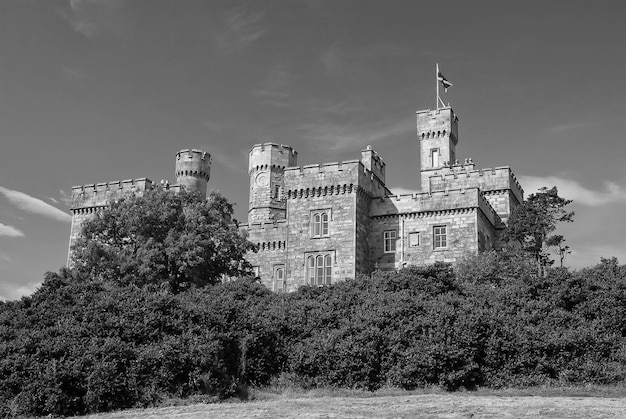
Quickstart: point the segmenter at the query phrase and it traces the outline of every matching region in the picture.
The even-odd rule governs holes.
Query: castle
[[[277,292],[290,292],[302,285],[326,285],[376,270],[395,270],[410,264],[425,264],[437,261],[455,262],[464,256],[503,246],[498,237],[513,209],[523,201],[523,191],[509,167],[477,170],[471,158],[461,163],[456,159],[455,148],[458,142],[458,119],[450,107],[417,112],[417,135],[420,146],[421,192],[408,195],[392,195],[385,183],[386,163],[369,145],[361,153],[360,159],[333,163],[297,166],[297,153],[292,147],[271,143],[253,145],[249,155],[249,173],[250,185],[248,224],[240,226],[248,232],[249,240],[258,246],[258,252],[246,255],[256,274],[267,287]],[[142,179],[77,186],[72,189],[72,223],[70,246],[78,235],[83,221],[112,201],[130,193],[141,193],[153,187],[151,180]],[[199,150],[183,150],[176,154],[176,185],[165,185],[174,191],[182,187],[198,191],[205,196],[210,173],[210,154]]]

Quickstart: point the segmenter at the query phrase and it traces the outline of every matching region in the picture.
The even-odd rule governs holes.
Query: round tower
[[[286,201],[283,196],[284,180],[284,168],[297,166],[297,153],[292,147],[271,143],[254,145],[250,151],[249,158],[250,191],[248,223],[268,222],[286,218]]]
[[[176,154],[176,181],[178,185],[183,186],[186,190],[200,193],[202,199],[206,199],[207,186],[210,176],[211,155],[205,151],[194,149],[183,149]]]

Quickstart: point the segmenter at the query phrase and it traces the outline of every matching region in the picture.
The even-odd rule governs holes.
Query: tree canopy
[[[254,248],[233,218],[233,207],[221,194],[212,192],[204,202],[197,194],[183,191],[177,194],[157,187],[141,196],[135,195],[113,203],[84,224],[82,232],[72,249],[72,269],[84,277],[113,280],[123,285],[168,284],[174,292],[179,292],[193,285],[200,286],[216,283],[222,275],[241,275],[248,272],[250,266],[244,259],[245,253]]]
[[[573,201],[565,199],[558,195],[557,186],[550,188],[543,187],[537,193],[529,195],[527,199],[513,211],[508,221],[508,225],[503,235],[503,239],[519,244],[522,249],[531,253],[542,268],[555,262],[550,259],[548,252],[548,248],[555,247],[562,258],[569,252],[569,247],[564,244],[565,240],[562,235],[551,235],[556,229],[559,222],[573,222],[574,211],[569,212],[564,208]]]

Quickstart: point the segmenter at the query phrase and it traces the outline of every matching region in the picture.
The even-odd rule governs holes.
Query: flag
[[[453,86],[453,84],[448,81],[442,74],[441,72],[438,72],[438,80],[442,85],[444,87],[444,91],[448,92],[447,91],[448,88]]]

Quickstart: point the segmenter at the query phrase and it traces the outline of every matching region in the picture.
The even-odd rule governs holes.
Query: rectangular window
[[[409,246],[412,247],[418,247],[420,244],[420,233],[418,232],[410,232],[409,235]]]
[[[439,165],[440,150],[438,148],[436,149],[431,149],[431,159],[432,167],[438,167]]]
[[[311,218],[311,237],[317,238],[320,237],[329,237],[329,230],[330,210],[318,210],[312,212],[310,216]]]
[[[447,248],[447,226],[433,226],[433,244],[435,249],[442,248]]]
[[[396,251],[397,232],[394,230],[390,230],[388,231],[384,231],[384,237],[383,235],[384,245],[384,252],[387,253],[392,253]]]
[[[255,278],[258,277],[259,277],[259,273],[260,267],[258,266],[253,266],[252,269],[252,274]]]
[[[274,269],[275,291],[280,293],[285,292],[286,286],[284,275],[285,270],[284,269],[284,265],[278,265],[274,267]]]

